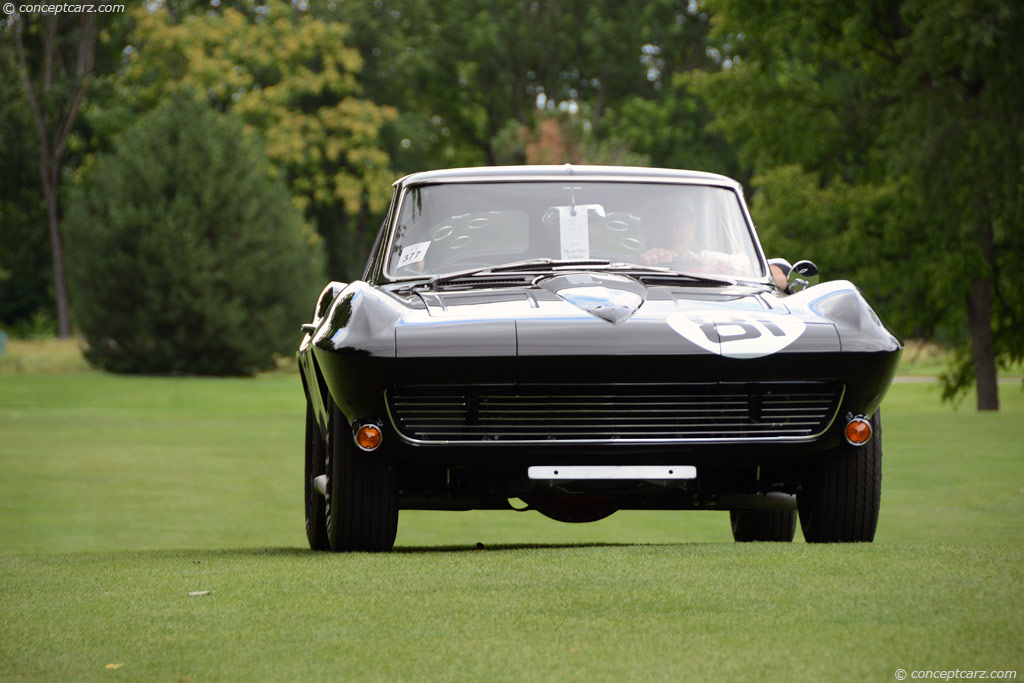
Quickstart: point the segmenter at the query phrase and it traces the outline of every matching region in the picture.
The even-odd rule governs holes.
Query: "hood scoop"
[[[613,324],[618,324],[627,321],[646,300],[647,290],[641,283],[631,278],[619,275],[592,273],[575,273],[548,278],[536,284],[540,287],[555,294],[565,301],[594,316]]]

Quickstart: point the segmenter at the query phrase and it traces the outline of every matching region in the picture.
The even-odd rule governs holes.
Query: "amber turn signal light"
[[[371,424],[364,424],[357,429],[355,435],[355,442],[363,451],[372,451],[378,448],[382,441],[382,434],[381,430],[377,425]]]
[[[871,424],[865,417],[859,416],[850,420],[846,426],[845,431],[845,437],[848,443],[855,446],[861,446],[867,443],[872,437],[872,429]]]

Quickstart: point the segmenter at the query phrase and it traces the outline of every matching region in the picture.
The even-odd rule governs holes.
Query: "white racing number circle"
[[[668,325],[677,333],[707,351],[727,357],[741,359],[757,358],[777,353],[797,340],[806,329],[805,323],[790,316],[772,316],[750,312],[692,311],[670,314],[667,319]]]

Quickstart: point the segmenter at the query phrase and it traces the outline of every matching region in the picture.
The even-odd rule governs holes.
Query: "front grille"
[[[408,386],[391,389],[386,397],[393,425],[407,439],[426,442],[591,442],[801,440],[817,436],[829,427],[838,409],[842,393],[840,385],[822,382],[625,385]]]

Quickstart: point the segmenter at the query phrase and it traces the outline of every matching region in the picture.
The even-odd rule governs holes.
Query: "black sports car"
[[[396,182],[392,202],[361,281],[326,286],[298,351],[307,402],[305,496],[307,535],[312,549],[388,551],[395,541],[399,509],[533,509],[558,521],[595,521],[623,509],[728,509],[736,541],[791,541],[798,513],[807,541],[872,541],[877,523],[881,480],[881,404],[903,348],[852,284],[844,280],[818,284],[814,264],[766,261],[737,182],[723,176],[689,171],[564,165],[460,169],[412,174]]]

